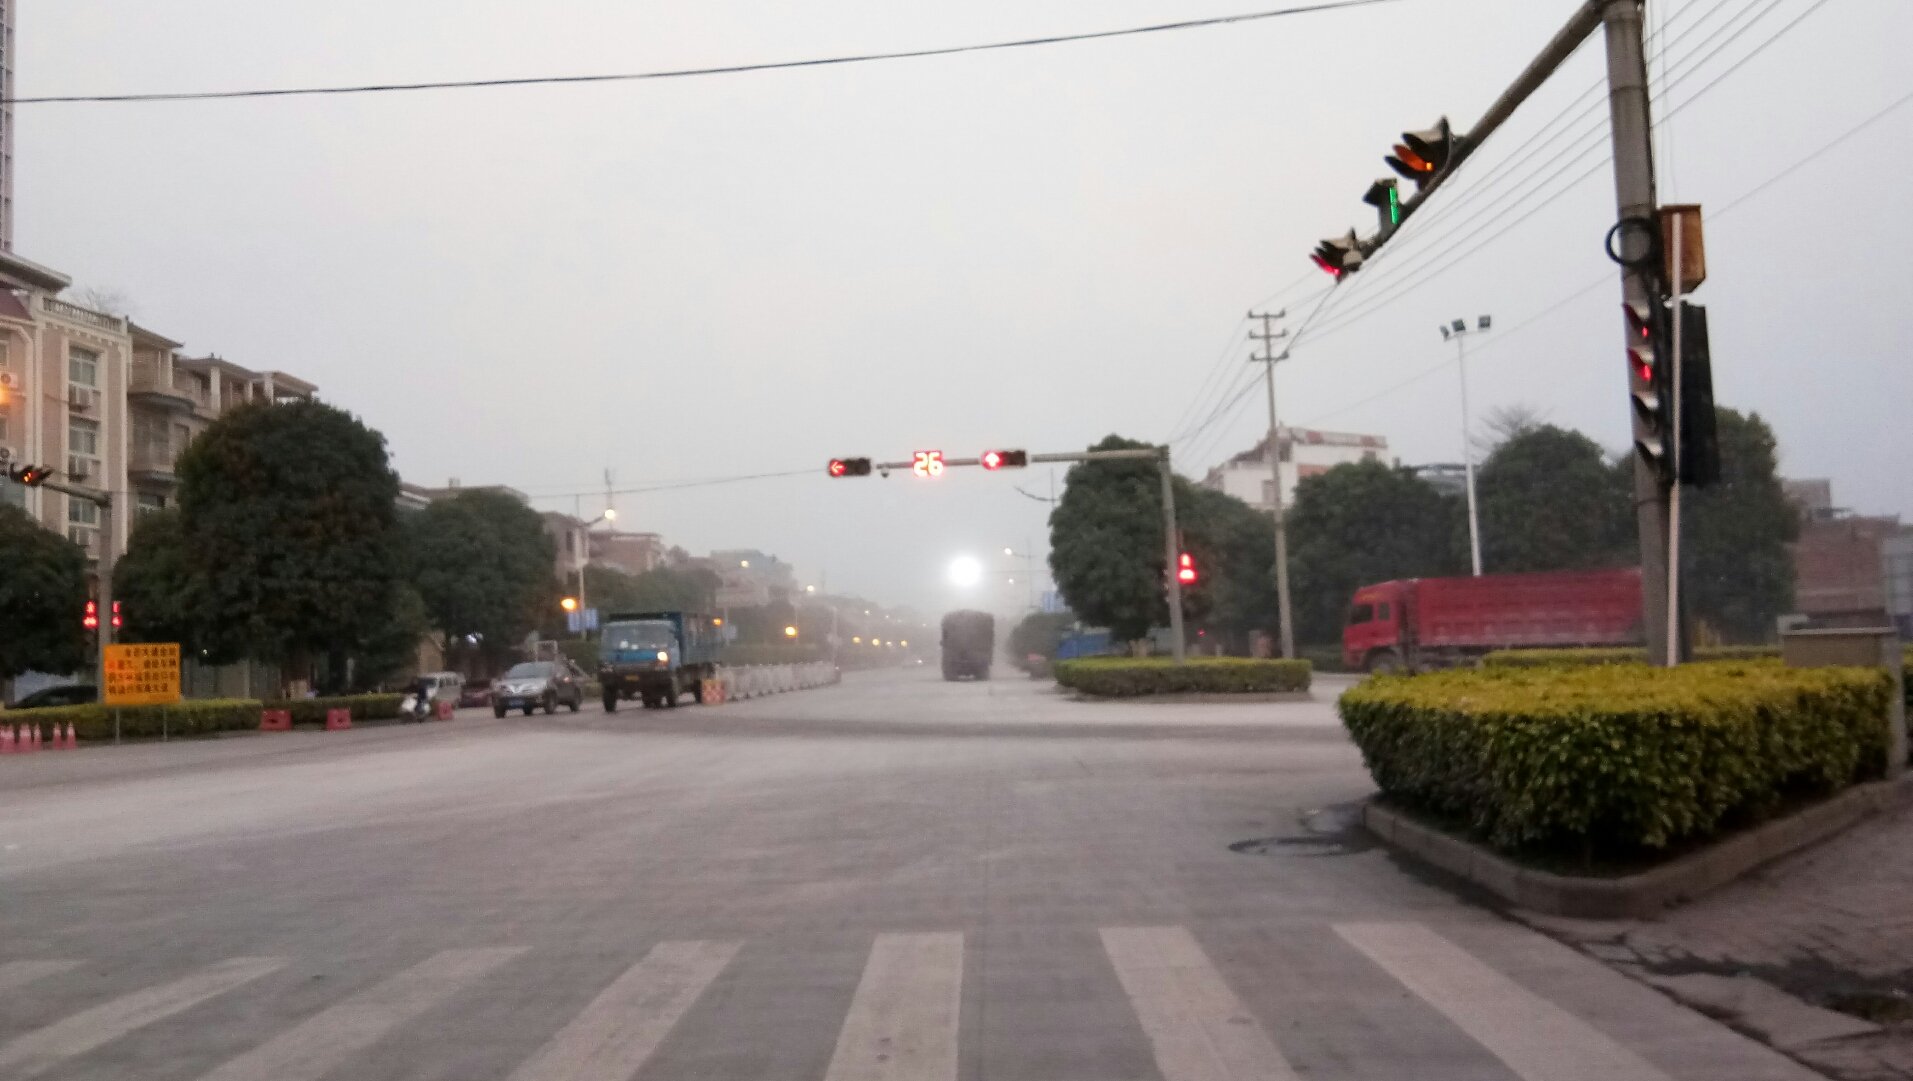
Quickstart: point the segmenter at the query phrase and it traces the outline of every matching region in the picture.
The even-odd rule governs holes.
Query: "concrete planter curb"
[[[1667,907],[1687,901],[1738,878],[1760,866],[1824,840],[1871,816],[1903,804],[1913,804],[1913,776],[1856,785],[1826,800],[1650,870],[1616,878],[1582,878],[1525,868],[1482,846],[1424,825],[1371,799],[1363,809],[1363,825],[1383,843],[1414,858],[1455,875],[1519,907],[1550,915],[1597,919],[1646,918]]]

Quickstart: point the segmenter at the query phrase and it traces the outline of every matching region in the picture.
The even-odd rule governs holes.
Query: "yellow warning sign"
[[[109,644],[105,647],[103,703],[107,705],[142,705],[174,703],[180,699],[180,646],[176,643],[151,643],[147,644]]]

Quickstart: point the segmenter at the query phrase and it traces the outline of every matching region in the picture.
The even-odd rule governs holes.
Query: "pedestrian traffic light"
[[[32,465],[9,465],[7,472],[8,479],[26,486],[38,486],[42,484],[50,477],[53,472],[49,467]]]
[[[98,603],[93,600],[87,600],[85,604],[82,622],[83,628],[90,631],[97,630],[99,626]]]
[[[833,458],[828,463],[827,472],[830,477],[867,476],[871,471],[871,462],[869,458]]]
[[[941,476],[945,467],[943,452],[939,450],[920,450],[913,453],[912,471],[916,476],[927,479]]]
[[[123,626],[120,601],[114,600],[111,606],[111,624],[113,628],[118,629]]]
[[[1323,239],[1310,256],[1316,265],[1339,281],[1343,277],[1360,269],[1365,257],[1361,249],[1361,243],[1352,228],[1344,237]]]
[[[1196,583],[1199,577],[1193,557],[1190,553],[1184,552],[1179,555],[1177,574],[1177,581],[1183,585],[1192,585]]]
[[[1387,229],[1400,224],[1404,217],[1398,182],[1395,178],[1382,178],[1376,180],[1365,195],[1363,201],[1377,209],[1381,228]]]
[[[979,457],[979,464],[986,470],[994,471],[1003,468],[1025,468],[1028,463],[1028,452],[1023,450],[1011,450],[1007,451],[987,450]]]
[[[1393,154],[1385,158],[1386,163],[1404,178],[1416,181],[1419,190],[1446,171],[1453,157],[1457,139],[1447,118],[1443,117],[1430,129],[1403,133],[1402,142],[1395,145]]]
[[[1680,450],[1678,465],[1681,483],[1696,486],[1708,486],[1721,480],[1721,465],[1716,410],[1711,373],[1711,361],[1706,310],[1699,306],[1684,305],[1681,312],[1680,419]]]
[[[1636,451],[1664,482],[1671,480],[1671,387],[1667,361],[1666,311],[1656,298],[1642,303],[1624,302],[1628,333],[1628,358],[1630,389],[1633,413],[1633,432]]]

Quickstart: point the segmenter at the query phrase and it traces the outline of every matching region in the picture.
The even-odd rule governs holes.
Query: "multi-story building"
[[[665,549],[659,534],[611,530],[589,533],[589,558],[591,563],[611,568],[630,575],[642,575],[662,565],[665,560]]]
[[[712,551],[710,559],[712,568],[721,579],[716,601],[724,608],[743,608],[763,606],[772,602],[791,600],[796,591],[794,568],[773,555],[754,549]]]
[[[1382,436],[1286,428],[1277,429],[1284,505],[1293,505],[1296,486],[1302,478],[1322,474],[1337,465],[1384,459],[1388,441]],[[1261,510],[1272,509],[1274,500],[1269,441],[1266,437],[1254,447],[1211,469],[1201,482],[1203,487],[1229,494]]]
[[[1795,574],[1795,606],[1798,613],[1823,621],[1875,624],[1885,620],[1898,624],[1913,634],[1913,525],[1903,524],[1897,516],[1858,516],[1833,504],[1830,482],[1823,479],[1783,480],[1783,488],[1801,517],[1799,537],[1791,547]]]
[[[256,372],[215,356],[195,359],[179,356],[179,343],[120,316],[95,311],[58,298],[71,281],[63,274],[0,251],[0,456],[11,461],[49,466],[65,484],[123,495],[116,503],[135,512],[170,506],[177,483],[173,465],[189,441],[222,413],[240,404],[313,397],[316,387],[279,371]],[[93,503],[44,489],[0,484],[0,500],[22,507],[99,558],[100,511]],[[113,515],[114,550],[123,552],[132,512]]]

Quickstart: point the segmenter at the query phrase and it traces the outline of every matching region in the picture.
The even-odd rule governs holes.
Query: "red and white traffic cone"
[[[14,732],[11,725],[0,725],[0,755],[9,755],[14,753]]]
[[[21,745],[21,750],[28,754],[38,749],[34,739],[32,725],[21,725],[17,737]]]
[[[33,734],[35,750],[43,749],[45,742],[45,733],[44,726],[35,724],[33,727],[34,731]]]
[[[75,727],[72,722],[67,722],[65,740],[66,749],[71,750],[77,749],[77,737]]]

